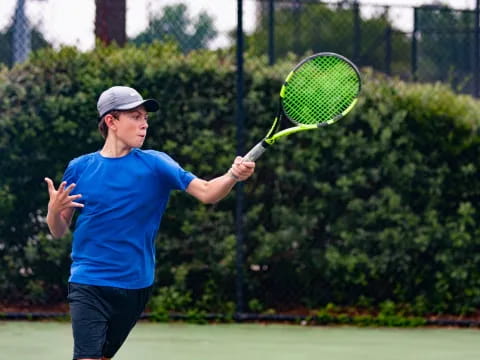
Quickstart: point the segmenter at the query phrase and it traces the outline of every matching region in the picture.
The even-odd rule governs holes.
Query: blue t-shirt
[[[195,176],[181,168],[174,160],[164,153],[151,150],[134,149],[128,154],[119,158],[105,158],[98,152],[81,156],[71,161],[66,169],[63,179],[68,184],[77,183],[72,194],[83,194],[77,201],[84,204],[84,208],[75,208],[79,212],[73,234],[71,275],[69,281],[91,285],[119,287],[129,289],[137,289],[151,286],[154,280],[155,252],[154,242],[171,191],[186,189]]]

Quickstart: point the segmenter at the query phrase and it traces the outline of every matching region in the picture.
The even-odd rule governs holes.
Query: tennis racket
[[[272,126],[265,138],[253,147],[244,157],[243,161],[254,161],[260,157],[268,147],[280,138],[301,131],[317,129],[321,127],[333,124],[346,115],[356,105],[361,87],[361,79],[357,67],[348,59],[335,53],[324,52],[315,54],[303,60],[288,74],[280,92],[279,109]],[[286,123],[285,118],[297,126],[281,129]]]

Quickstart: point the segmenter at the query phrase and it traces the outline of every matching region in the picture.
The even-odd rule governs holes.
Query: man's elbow
[[[47,223],[50,233],[54,239],[58,239],[63,237],[67,231],[67,228],[57,227],[52,225],[47,222]]]
[[[54,239],[58,239],[62,238],[65,234],[65,232],[57,232],[50,230],[50,233]]]
[[[212,205],[217,203],[221,200],[210,196],[204,196],[199,198],[200,202],[206,205]]]

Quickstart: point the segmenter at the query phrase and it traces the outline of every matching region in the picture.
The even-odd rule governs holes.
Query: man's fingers
[[[242,181],[245,180],[253,174],[255,166],[255,162],[253,161],[243,161],[243,157],[239,156],[237,156],[234,160],[234,161],[230,170],[229,170],[232,175],[238,180],[238,179]]]
[[[46,177],[45,176],[44,180],[47,184],[48,191],[51,196],[52,192],[56,189],[54,189],[53,181],[50,178]]]
[[[67,195],[71,192],[76,185],[77,184],[73,183],[71,184],[64,190]]]
[[[255,162],[249,161],[245,162],[243,162],[242,165],[250,169],[256,168],[255,167]]]
[[[71,207],[76,207],[83,208],[84,206],[84,204],[79,203],[75,202],[71,202]]]
[[[81,197],[81,196],[79,193],[78,195],[74,195],[66,197],[64,201],[61,202],[61,205],[62,209],[73,207],[84,207],[84,204],[73,201]]]
[[[61,183],[58,188],[58,192],[61,193],[64,191],[66,184],[66,182],[65,181],[61,182]]]
[[[80,194],[76,194],[78,195],[72,195],[67,197],[68,200],[71,201],[81,198],[83,196]]]
[[[250,167],[251,166],[245,166],[242,164],[234,164],[232,167],[231,172],[234,176],[239,178],[241,181],[245,180],[253,174],[254,170],[254,165]]]
[[[250,168],[255,166],[255,162],[251,161],[245,161],[244,162],[243,157],[237,156],[234,161],[233,164],[236,165],[244,165]]]
[[[237,169],[239,171],[244,172],[244,171],[248,172],[252,171],[255,167],[255,162],[241,162],[243,163],[235,164],[232,166]]]

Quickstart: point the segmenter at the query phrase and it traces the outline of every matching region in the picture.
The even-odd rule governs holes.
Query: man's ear
[[[118,120],[111,114],[106,114],[104,118],[105,124],[109,127],[107,128],[111,128],[115,130],[116,128],[115,120]]]

